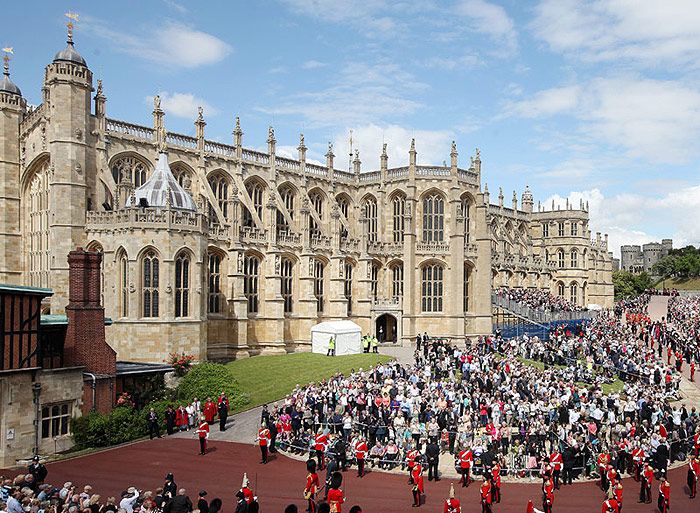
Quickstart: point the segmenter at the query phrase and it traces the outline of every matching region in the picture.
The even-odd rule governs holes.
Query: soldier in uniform
[[[670,507],[670,484],[665,477],[660,477],[659,495],[657,503],[658,508],[661,513],[666,513]]]
[[[342,505],[345,499],[341,488],[342,482],[342,474],[339,472],[335,472],[331,479],[331,484],[328,493],[328,502],[330,506],[330,513],[341,513]]]
[[[415,462],[411,475],[413,484],[412,490],[413,502],[412,507],[419,507],[421,504],[421,499],[424,492],[424,484],[423,471],[420,462]]]
[[[304,490],[304,498],[308,501],[307,512],[310,513],[316,513],[316,494],[318,491],[320,484],[318,475],[316,472],[316,461],[310,458],[307,462],[307,473],[306,484]]]
[[[492,502],[497,503],[501,503],[501,467],[497,460],[491,468],[491,479],[492,489],[491,491],[492,495]]]
[[[609,496],[603,501],[601,513],[619,513],[619,505],[617,501],[613,496]]]
[[[462,487],[467,487],[470,482],[470,469],[472,465],[473,461],[473,453],[469,447],[464,447],[464,449],[458,453],[458,457],[459,465],[459,469],[461,476],[461,481]]]
[[[552,513],[553,504],[554,500],[554,485],[552,480],[548,479],[543,486],[543,513]]]
[[[365,460],[368,452],[368,448],[366,443],[364,437],[361,436],[355,444],[355,455],[357,462],[358,468],[358,472],[357,476],[361,478],[364,477]]]
[[[621,512],[622,511],[623,501],[623,487],[622,482],[620,479],[615,486],[614,489],[614,495],[616,502],[617,500],[618,507],[618,511]]]
[[[461,508],[459,500],[455,498],[454,485],[450,484],[449,498],[445,500],[444,508],[443,509],[443,513],[461,513]]]
[[[329,440],[328,434],[325,430],[318,433],[315,437],[315,441],[314,448],[316,455],[318,467],[319,471],[324,469],[324,456]]]
[[[600,486],[603,491],[606,492],[608,488],[607,475],[608,466],[610,462],[610,456],[604,448],[597,460],[599,474],[600,476]]]
[[[642,479],[641,483],[639,501],[637,502],[644,503],[652,503],[652,485],[654,476],[654,472],[651,465],[647,465],[642,474]]]
[[[408,471],[409,476],[408,483],[413,485],[412,480],[412,471],[416,462],[420,457],[420,453],[412,443],[409,449],[406,454],[406,463]]]
[[[554,486],[557,491],[560,487],[560,476],[563,465],[563,457],[561,453],[554,449],[550,456],[550,463],[552,467],[552,471]]]
[[[196,431],[197,436],[198,434],[200,449],[200,455],[204,455],[206,453],[207,445],[207,440],[209,436],[209,425],[206,420],[203,419],[200,423],[199,427]]]
[[[268,461],[268,455],[270,436],[270,432],[268,428],[267,429],[267,424],[263,421],[260,428],[257,440],[260,448],[261,454],[261,463],[265,465]]]
[[[480,497],[481,509],[482,513],[492,513],[492,509],[491,505],[492,503],[491,484],[489,480],[484,475],[483,481],[480,487]]]

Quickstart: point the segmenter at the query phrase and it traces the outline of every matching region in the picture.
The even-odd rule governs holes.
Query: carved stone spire
[[[236,148],[240,148],[242,144],[242,140],[243,132],[241,128],[239,116],[236,116],[235,123],[235,127],[233,132],[234,138],[234,145]]]

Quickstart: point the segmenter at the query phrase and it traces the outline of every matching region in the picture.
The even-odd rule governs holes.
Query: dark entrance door
[[[397,320],[392,314],[382,314],[377,319],[375,325],[375,333],[379,342],[388,342],[397,343]]]

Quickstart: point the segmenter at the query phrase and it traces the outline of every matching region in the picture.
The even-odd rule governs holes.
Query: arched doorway
[[[397,320],[395,316],[385,313],[378,317],[375,322],[375,333],[379,342],[388,342],[397,343]]]

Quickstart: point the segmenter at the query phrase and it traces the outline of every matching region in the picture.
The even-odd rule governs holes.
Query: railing
[[[381,172],[379,171],[374,171],[370,172],[360,173],[359,177],[359,181],[362,182],[372,182],[379,181],[381,178]]]
[[[403,252],[403,242],[391,242],[369,241],[367,244],[367,249],[368,253],[384,255],[389,256],[401,255]]]
[[[409,172],[409,168],[407,167],[401,167],[397,168],[387,169],[387,175],[389,179],[403,178],[404,177],[408,176]]]
[[[418,242],[416,246],[417,252],[423,253],[438,254],[448,254],[450,250],[449,242]]]
[[[197,138],[180,134],[169,132],[166,135],[166,143],[169,145],[190,149],[197,149]]]
[[[151,128],[108,118],[106,120],[106,128],[108,132],[119,133],[142,139],[151,140],[154,138],[154,130]]]
[[[221,241],[225,241],[229,239],[230,235],[229,234],[229,226],[221,225],[217,223],[209,223],[209,237],[213,239]]]
[[[387,298],[373,297],[373,305],[377,307],[392,308],[392,309],[401,308],[401,298],[397,297]]]
[[[131,224],[149,224],[174,225],[181,227],[196,229],[202,229],[203,225],[202,221],[203,215],[198,213],[178,210],[172,210],[157,208],[127,208],[121,210],[105,212],[90,211],[86,213],[86,225],[92,225],[98,230],[100,225]]]
[[[235,156],[235,147],[228,145],[223,144],[210,141],[205,141],[205,145],[204,148],[205,152],[228,157],[232,157]]]
[[[331,245],[331,241],[330,237],[323,235],[315,235],[311,237],[310,244],[311,249],[330,249]]]
[[[459,169],[458,172],[458,178],[462,180],[471,181],[476,181],[478,178],[478,173],[475,171],[470,169],[470,170]]]
[[[239,231],[241,242],[245,243],[258,244],[267,242],[267,230],[254,227],[241,227]]]
[[[277,156],[275,161],[277,166],[284,169],[287,169],[294,172],[301,172],[301,166],[300,162],[282,157]]]
[[[301,234],[285,231],[279,231],[276,236],[276,242],[278,245],[289,246],[299,246],[302,244],[301,239]]]
[[[471,243],[466,240],[465,239],[464,246],[464,253],[466,257],[470,257],[473,258],[477,256],[477,244],[475,243]]]
[[[306,173],[309,174],[322,177],[328,177],[328,172],[327,168],[314,164],[310,163],[306,163]]]
[[[354,173],[351,173],[351,172],[334,169],[333,173],[334,173],[335,178],[345,182],[350,182],[354,181],[354,177],[355,177]]]
[[[416,176],[450,176],[451,172],[450,167],[422,166],[416,166]]]
[[[590,320],[596,316],[598,312],[592,311],[547,311],[529,306],[520,302],[512,300],[493,291],[492,296],[492,304],[505,309],[519,316],[540,324],[546,324],[554,322]]]
[[[268,154],[246,149],[242,149],[242,159],[246,161],[265,166],[269,164],[270,160]]]
[[[359,239],[347,238],[341,238],[340,247],[341,251],[346,252],[355,252],[359,251],[360,242]]]

